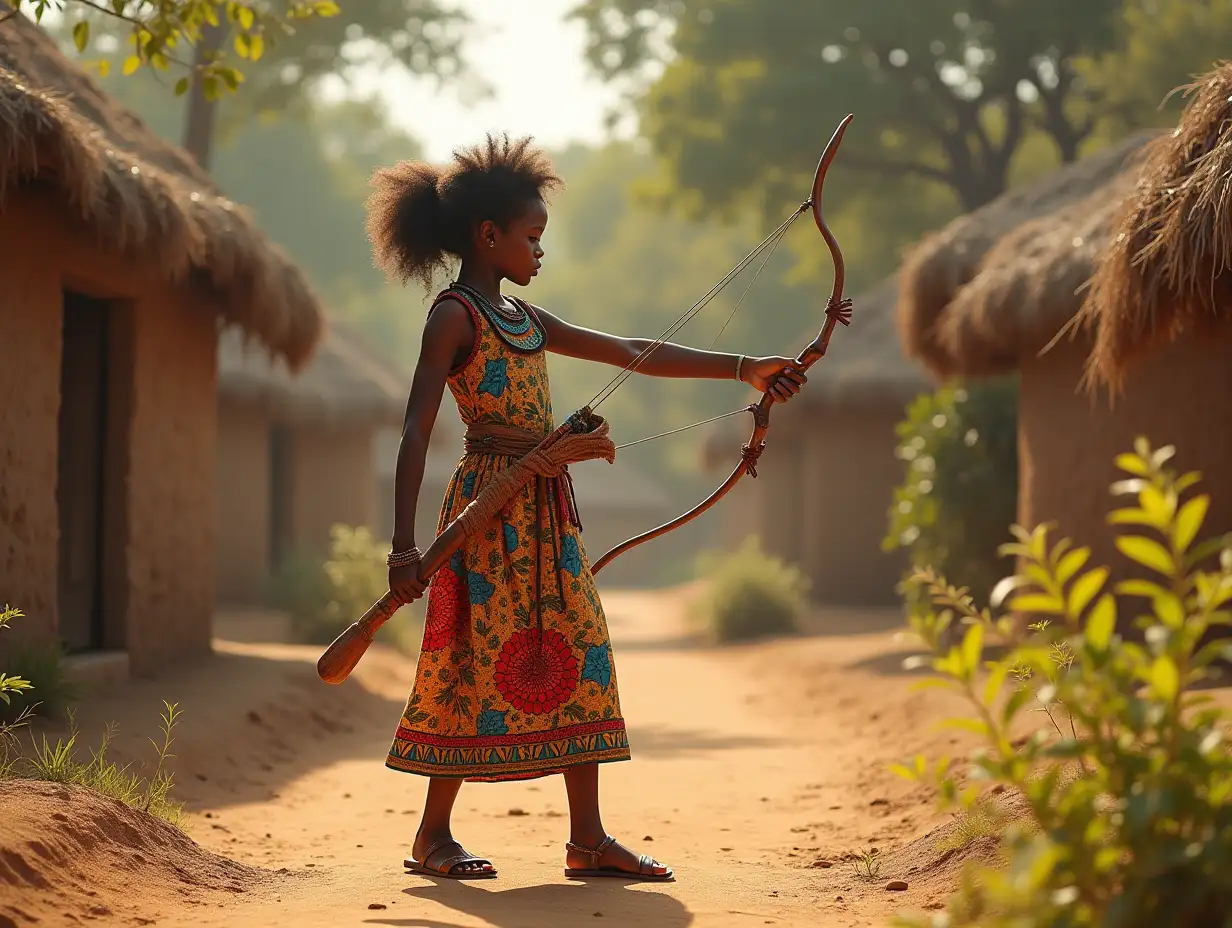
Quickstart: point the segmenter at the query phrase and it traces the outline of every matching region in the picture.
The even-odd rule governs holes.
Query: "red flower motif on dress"
[[[513,708],[531,715],[541,715],[554,711],[570,698],[578,686],[578,665],[577,658],[568,640],[560,633],[550,629],[543,632],[530,628],[516,632],[504,643],[495,665],[495,687]]]
[[[424,652],[436,651],[448,647],[461,632],[464,621],[469,615],[469,597],[462,580],[451,565],[440,570],[434,577],[429,591],[422,648]]]

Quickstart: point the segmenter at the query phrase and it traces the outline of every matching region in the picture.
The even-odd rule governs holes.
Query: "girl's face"
[[[526,286],[539,271],[544,253],[540,242],[548,221],[548,214],[546,206],[541,199],[531,200],[524,214],[512,220],[504,230],[494,224],[484,232],[483,248],[488,252],[493,264],[503,277],[520,286]]]

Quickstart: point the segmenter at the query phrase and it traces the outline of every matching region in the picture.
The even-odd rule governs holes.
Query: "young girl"
[[[467,880],[496,877],[491,861],[468,854],[451,835],[451,811],[463,781],[496,782],[563,773],[570,807],[570,839],[566,846],[566,875],[671,880],[672,870],[615,842],[602,825],[598,796],[598,765],[630,758],[605,619],[584,549],[568,477],[530,481],[486,530],[475,534],[430,583],[423,645],[415,682],[386,762],[391,769],[430,777],[424,812],[406,867],[419,872]],[[579,328],[499,290],[504,279],[524,287],[538,274],[544,254],[540,241],[549,220],[543,194],[561,183],[547,158],[526,139],[488,138],[486,144],[456,153],[448,168],[407,161],[377,172],[369,205],[369,231],[377,261],[393,276],[430,285],[435,274],[460,258],[457,281],[435,298],[427,317],[399,449],[389,587],[405,603],[423,594],[413,530],[429,437],[447,384],[467,430],[465,448],[441,508],[438,532],[448,525],[495,474],[554,428],[545,351],[626,367],[650,342]],[[638,373],[659,377],[737,379],[782,401],[796,395],[806,378],[790,358],[751,358],[666,344],[645,358]]]

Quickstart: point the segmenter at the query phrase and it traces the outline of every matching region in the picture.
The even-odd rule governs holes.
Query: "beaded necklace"
[[[496,306],[482,294],[473,288],[455,282],[450,287],[464,296],[488,319],[499,338],[514,350],[523,353],[534,353],[542,348],[546,340],[545,334],[537,319],[520,300],[512,297],[513,309]]]

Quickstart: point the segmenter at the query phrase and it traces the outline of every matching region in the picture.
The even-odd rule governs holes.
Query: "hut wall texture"
[[[797,517],[802,522],[803,540],[798,561],[813,584],[812,598],[819,602],[838,605],[890,605],[898,602],[895,589],[905,570],[907,560],[901,552],[885,553],[881,549],[894,487],[902,481],[902,464],[894,455],[897,439],[894,428],[904,415],[901,407],[892,403],[867,407],[815,410],[812,428],[807,428]]]
[[[50,639],[54,635],[59,537],[56,488],[62,295],[57,270],[34,239],[15,235],[17,223],[0,219],[0,344],[5,348],[0,367],[0,512],[0,602],[22,609],[28,617],[13,624],[8,636]]]
[[[25,632],[51,638],[56,631],[59,529],[57,475],[64,289],[109,301],[109,411],[107,421],[102,556],[105,647],[127,647],[134,674],[149,674],[176,658],[209,650],[214,580],[215,315],[212,309],[183,292],[140,277],[139,269],[120,266],[64,216],[63,206],[43,192],[13,192],[0,217],[0,341],[8,349],[0,369],[0,465],[0,598],[26,611]]]
[[[781,412],[759,467],[759,479],[745,479],[723,503],[733,502],[723,521],[722,542],[726,549],[737,547],[748,535],[759,534],[765,551],[799,567],[812,582],[811,597],[815,602],[838,605],[892,605],[899,601],[894,589],[905,571],[906,559],[901,552],[885,553],[881,549],[894,488],[902,479],[902,466],[893,453],[898,440],[894,431],[904,412],[897,402],[844,408],[802,404]]]
[[[165,291],[153,291],[137,301],[134,364],[134,407],[131,425],[128,514],[128,583],[127,645],[134,674],[151,673],[176,657],[209,652],[214,598],[216,423],[216,329],[213,311]]]
[[[328,550],[331,527],[338,523],[373,528],[376,523],[377,486],[374,466],[373,431],[369,425],[360,428],[326,427],[313,428],[299,427],[293,433],[291,457],[293,462],[292,501],[292,535],[295,548],[304,553],[322,553]]]
[[[254,604],[263,600],[270,571],[270,420],[262,409],[224,401],[218,410],[216,557],[217,586],[216,595],[219,602],[230,604]]]
[[[1221,482],[1232,467],[1232,437],[1223,426],[1232,416],[1232,333],[1198,339],[1186,337],[1160,348],[1129,372],[1124,390],[1110,406],[1106,392],[1092,397],[1078,391],[1087,345],[1064,342],[1042,357],[1026,361],[1021,370],[1019,435],[1020,473],[1019,521],[1025,525],[1056,522],[1057,538],[1068,537],[1092,550],[1091,564],[1110,566],[1116,579],[1137,575],[1114,548],[1114,531],[1105,521],[1116,502],[1107,489],[1112,482],[1128,476],[1114,468],[1115,455],[1131,450],[1135,437],[1145,435],[1155,448],[1170,443],[1178,449],[1171,465],[1182,472],[1198,470],[1212,502],[1202,537],[1232,531],[1232,496]]]
[[[807,478],[803,450],[803,436],[794,418],[781,414],[768,438],[767,446],[758,463],[757,496],[758,501],[755,534],[760,538],[763,551],[784,561],[802,566],[801,557],[804,541],[805,520],[802,516],[801,487]],[[747,476],[741,480],[753,479]]]
[[[675,513],[640,507],[623,507],[616,503],[592,504],[579,503],[581,520],[583,524],[583,545],[588,560],[591,565],[617,544],[668,521]],[[681,550],[680,539],[672,534],[641,545],[621,555],[604,568],[595,580],[600,589],[640,587],[653,587],[662,581],[661,574],[666,562],[672,558],[687,557]]]

